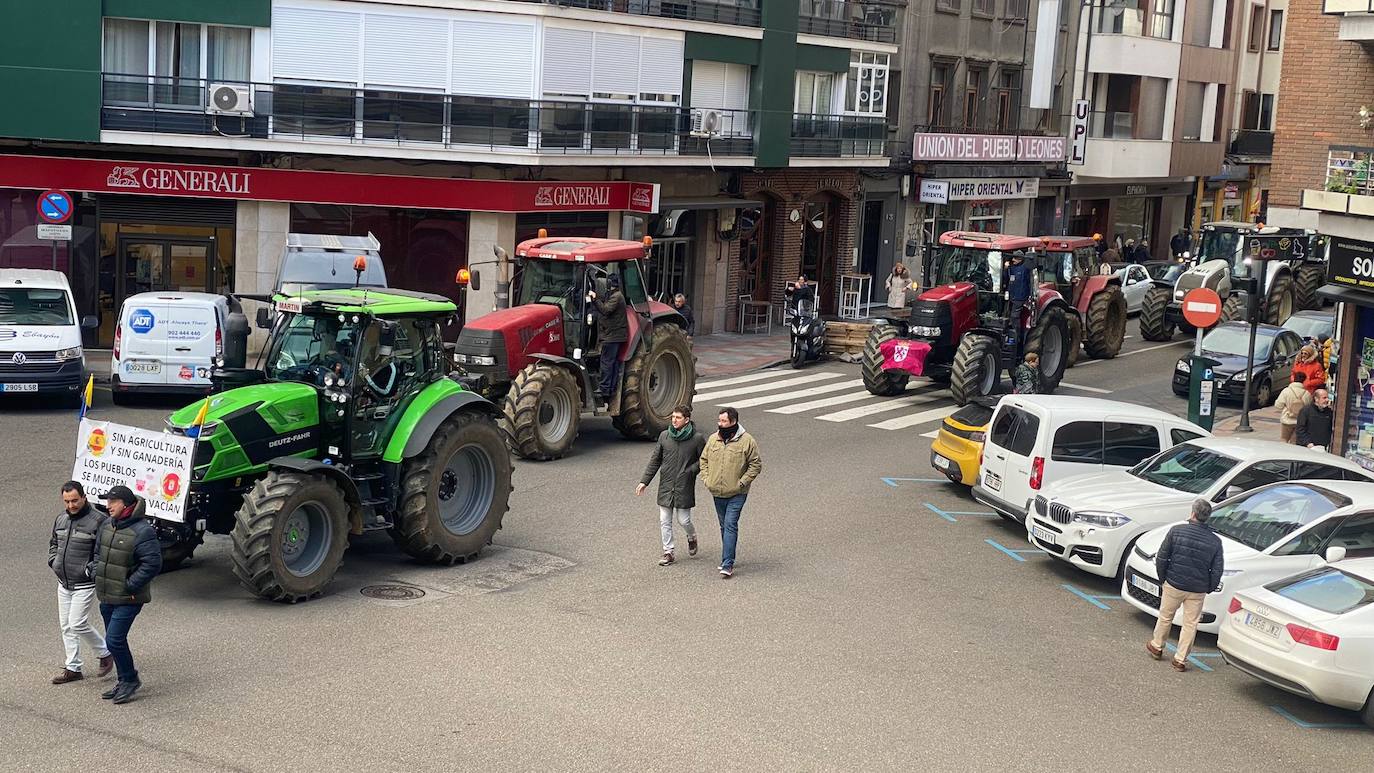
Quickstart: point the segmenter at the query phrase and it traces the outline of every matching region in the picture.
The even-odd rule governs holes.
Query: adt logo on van
[[[133,331],[140,334],[146,334],[155,326],[155,318],[152,312],[146,309],[136,309],[130,317],[130,326]]]

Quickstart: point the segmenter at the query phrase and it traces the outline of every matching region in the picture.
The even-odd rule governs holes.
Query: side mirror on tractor
[[[270,310],[264,306],[257,309],[255,321],[256,325],[259,329],[270,330],[272,326],[271,321],[271,315]]]

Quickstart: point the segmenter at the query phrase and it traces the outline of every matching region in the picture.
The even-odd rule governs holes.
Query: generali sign
[[[86,192],[349,205],[500,212],[529,212],[628,211],[656,214],[659,204],[659,184],[623,181],[595,182],[506,181],[214,166],[15,155],[0,155],[0,187],[55,189]]]
[[[914,138],[913,161],[1024,161],[1058,163],[1066,160],[1068,147],[1066,138],[1061,137],[932,133],[916,133]]]

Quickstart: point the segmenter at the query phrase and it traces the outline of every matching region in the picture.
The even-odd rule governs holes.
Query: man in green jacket
[[[101,524],[97,533],[95,553],[86,573],[94,582],[106,631],[106,644],[115,661],[118,678],[116,685],[101,695],[117,704],[130,702],[141,685],[127,638],[134,620],[151,598],[151,583],[161,570],[161,548],[156,532],[145,516],[144,504],[127,486],[117,485],[101,497],[107,502],[110,518]]]
[[[738,422],[738,411],[732,407],[724,407],[718,415],[718,432],[708,439],[700,458],[700,472],[706,487],[712,494],[722,533],[722,561],[718,571],[722,579],[729,579],[733,574],[738,532],[738,522],[751,486],[762,470],[762,463],[756,442]]]
[[[706,441],[691,423],[691,406],[681,405],[674,409],[670,419],[670,428],[661,433],[642,478],[636,489],[636,496],[642,495],[657,473],[659,480],[657,503],[659,507],[663,554],[658,565],[666,566],[674,563],[674,517],[681,524],[688,538],[688,555],[695,556],[698,549],[697,534],[691,518],[695,500],[696,476],[700,467],[700,457]]]

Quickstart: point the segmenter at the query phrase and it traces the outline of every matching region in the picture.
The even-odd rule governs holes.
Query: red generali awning
[[[560,212],[609,211],[658,212],[659,184],[622,181],[599,182],[517,181],[445,178],[199,165],[157,162],[106,160],[0,154],[0,187],[67,190],[87,192],[350,205],[499,212]]]

